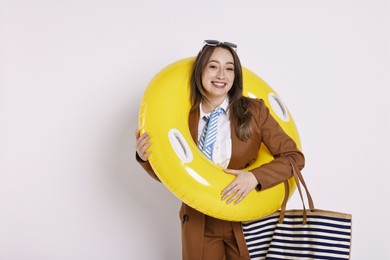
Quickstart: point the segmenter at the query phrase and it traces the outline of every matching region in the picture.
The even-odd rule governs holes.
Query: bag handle
[[[302,174],[301,172],[294,163],[290,160],[289,161],[292,169],[295,182],[302,202],[303,208],[303,224],[306,224],[307,220],[306,208],[305,204],[301,187],[301,183],[303,187],[304,187],[309,205],[309,209],[314,212],[315,208],[314,203],[311,195],[306,184]],[[282,203],[279,219],[279,224],[283,223],[286,209],[287,202],[289,194],[289,185],[287,181],[284,182],[285,188],[285,195],[284,199]]]

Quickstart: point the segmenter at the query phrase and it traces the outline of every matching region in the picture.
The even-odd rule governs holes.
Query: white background
[[[134,131],[137,127],[138,108],[145,88],[152,76],[171,62],[196,54],[206,38],[235,42],[243,65],[258,74],[275,89],[288,106],[298,127],[306,160],[304,173],[318,208],[353,213],[353,236],[352,259],[388,259],[389,223],[384,211],[389,210],[390,112],[389,100],[390,76],[390,1],[382,0],[214,1],[97,1],[87,0],[55,1],[0,0],[0,260],[160,259],[169,260],[182,258],[178,212],[180,202],[159,183],[151,179],[137,164],[134,158]],[[289,206],[300,207],[296,193]]]

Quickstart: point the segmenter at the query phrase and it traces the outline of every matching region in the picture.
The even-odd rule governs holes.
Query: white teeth
[[[213,82],[214,85],[220,86],[224,86],[226,84],[224,83]]]

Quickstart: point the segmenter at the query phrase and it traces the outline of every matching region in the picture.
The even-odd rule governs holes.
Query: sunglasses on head
[[[237,45],[233,43],[229,42],[223,42],[216,40],[204,40],[204,45],[213,46],[225,45],[231,48],[235,51],[237,50]]]

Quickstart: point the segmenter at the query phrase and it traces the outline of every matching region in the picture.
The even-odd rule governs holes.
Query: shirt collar
[[[221,107],[226,115],[227,111],[229,103],[229,99],[227,96],[225,99],[219,107]],[[200,118],[203,118],[204,116],[208,117],[211,113],[212,112],[206,113],[204,113],[202,109],[202,101],[199,106],[200,114]]]

